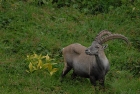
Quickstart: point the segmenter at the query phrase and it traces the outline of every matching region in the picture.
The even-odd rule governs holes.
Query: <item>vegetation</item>
[[[46,56],[38,55],[34,53],[33,55],[27,55],[27,60],[29,63],[29,70],[26,70],[26,72],[31,73],[36,71],[39,72],[39,73],[43,71],[45,73],[49,72],[48,73],[52,76],[57,70],[57,68],[53,68],[53,64],[54,65],[58,63],[52,63],[52,60],[54,59],[50,59],[50,58],[47,54]],[[47,69],[47,72],[46,71]]]
[[[83,0],[84,3],[75,8],[76,4],[82,0],[73,0],[69,6],[64,6],[58,7],[59,3],[54,0],[41,0],[38,2],[40,0],[0,0],[0,57],[0,79],[1,77],[0,86],[0,93],[3,94],[40,94],[38,93],[45,94],[93,94],[97,93],[102,94],[140,94],[140,27],[140,4],[139,0],[131,0],[126,5],[126,0],[117,0],[124,3],[111,7],[115,4],[115,0],[108,0],[113,3],[108,3],[102,6],[110,6],[106,8],[103,7],[103,10],[98,10],[90,12],[89,10],[91,5],[89,5],[90,1]],[[66,46],[72,43],[80,43],[86,46],[90,46],[92,42],[95,37],[100,31],[106,29],[114,33],[124,34],[131,41],[131,45],[129,48],[122,40],[115,40],[108,42],[109,46],[105,51],[110,63],[111,68],[109,72],[106,77],[105,86],[105,90],[98,90],[98,85],[96,90],[90,83],[88,79],[78,77],[77,79],[71,80],[69,72],[61,84],[59,78],[63,69],[63,58],[61,54],[61,49]],[[26,70],[29,70],[29,62],[26,61],[27,55],[32,55],[35,53],[44,56],[48,55],[55,60],[51,61],[57,63],[54,67],[59,69],[50,77],[48,73],[40,72],[27,73]],[[96,5],[96,1],[90,4]],[[88,8],[86,12],[84,12],[85,8]],[[103,3],[97,2],[101,5]],[[86,7],[87,4],[90,7]],[[93,7],[94,10],[96,9]]]

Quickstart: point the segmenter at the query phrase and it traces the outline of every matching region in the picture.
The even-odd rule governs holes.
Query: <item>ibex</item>
[[[122,39],[129,43],[128,39],[124,36],[120,34],[112,34],[111,32],[104,30],[97,35],[91,46],[87,48],[78,43],[72,44],[66,47],[64,47],[62,51],[64,59],[64,66],[63,71],[61,77],[62,79],[72,68],[73,70],[73,72],[72,77],[76,77],[77,75],[83,77],[89,78],[92,85],[96,86],[96,81],[99,81],[99,84],[103,86],[104,86],[104,82],[106,73],[108,72],[110,67],[109,62],[104,52],[104,50],[107,46],[102,44],[108,41],[114,39]]]

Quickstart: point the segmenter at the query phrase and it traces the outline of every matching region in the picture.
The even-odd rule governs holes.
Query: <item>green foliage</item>
[[[51,4],[52,0],[22,0],[24,1],[37,6],[41,6],[45,5],[49,6]]]
[[[114,9],[123,5],[130,5],[128,4],[132,5],[134,2],[135,1],[119,0],[107,0],[109,1],[101,0],[64,0],[66,1],[60,0],[53,0],[52,2],[54,5],[55,3],[57,7],[69,6],[73,6],[72,7],[77,9],[84,13],[88,13],[93,14],[103,13],[103,12],[105,13],[109,11],[110,9]]]
[[[46,70],[47,69],[49,74],[52,76],[58,69],[57,68],[53,68],[53,64],[54,65],[58,63],[52,63],[52,59],[50,59],[50,58],[47,54],[46,56],[38,55],[34,53],[33,55],[27,55],[27,61],[30,62],[29,65],[29,70],[25,70],[29,73],[33,73],[31,72],[42,70]],[[43,64],[43,59],[45,59],[44,63]]]

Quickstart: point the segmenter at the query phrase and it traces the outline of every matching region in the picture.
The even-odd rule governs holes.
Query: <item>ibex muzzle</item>
[[[98,82],[102,85],[104,85],[105,76],[109,69],[110,68],[108,59],[107,58],[104,52],[104,49],[108,46],[106,45],[102,45],[106,42],[113,39],[117,39],[117,38],[125,40],[128,44],[129,43],[128,39],[124,36],[119,34],[111,34],[111,32],[104,30],[98,34],[90,47],[86,48],[87,47],[80,45],[82,44],[75,43],[77,44],[72,44],[64,48],[62,52],[63,52],[64,62],[65,65],[62,74],[62,79],[72,68],[73,70],[73,72],[72,77],[76,77],[77,75],[83,77],[89,78],[91,83],[91,84],[96,85],[96,81],[100,81]]]

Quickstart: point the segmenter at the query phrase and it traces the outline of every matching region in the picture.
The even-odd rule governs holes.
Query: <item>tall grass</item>
[[[139,6],[136,6],[132,14],[127,12],[127,7],[120,7],[114,10],[110,10],[109,14],[86,15],[70,7],[63,7],[59,9],[56,9],[50,6],[43,6],[39,7],[35,5],[26,3],[26,2],[19,1],[11,3],[5,3],[6,6],[0,6],[0,57],[0,70],[1,74],[0,76],[1,80],[0,85],[0,93],[5,94],[21,94],[26,93],[37,94],[41,93],[46,94],[93,94],[97,93],[102,94],[102,93],[107,94],[109,93],[114,94],[140,94],[140,87],[139,89],[140,81],[139,75],[140,61],[139,47],[136,43],[136,40],[138,40],[140,35],[139,31],[140,19],[138,13]],[[88,79],[80,78],[73,80],[70,79],[70,72],[66,77],[63,83],[59,83],[59,78],[61,74],[63,67],[63,59],[60,53],[61,49],[69,44],[77,42],[83,45],[88,47],[94,39],[98,32],[105,29],[106,29],[114,33],[119,33],[125,35],[130,41],[132,43],[131,48],[128,48],[126,44],[122,41],[116,40],[108,42],[109,46],[106,50],[106,54],[109,60],[111,65],[111,69],[106,78],[105,84],[106,88],[105,90],[95,90],[90,83]],[[48,54],[53,58],[55,58],[58,64],[57,66],[59,69],[55,75],[51,77],[46,74],[42,73],[38,73],[28,74],[25,70],[29,67],[25,59],[27,54],[31,54],[34,52],[45,55]]]

